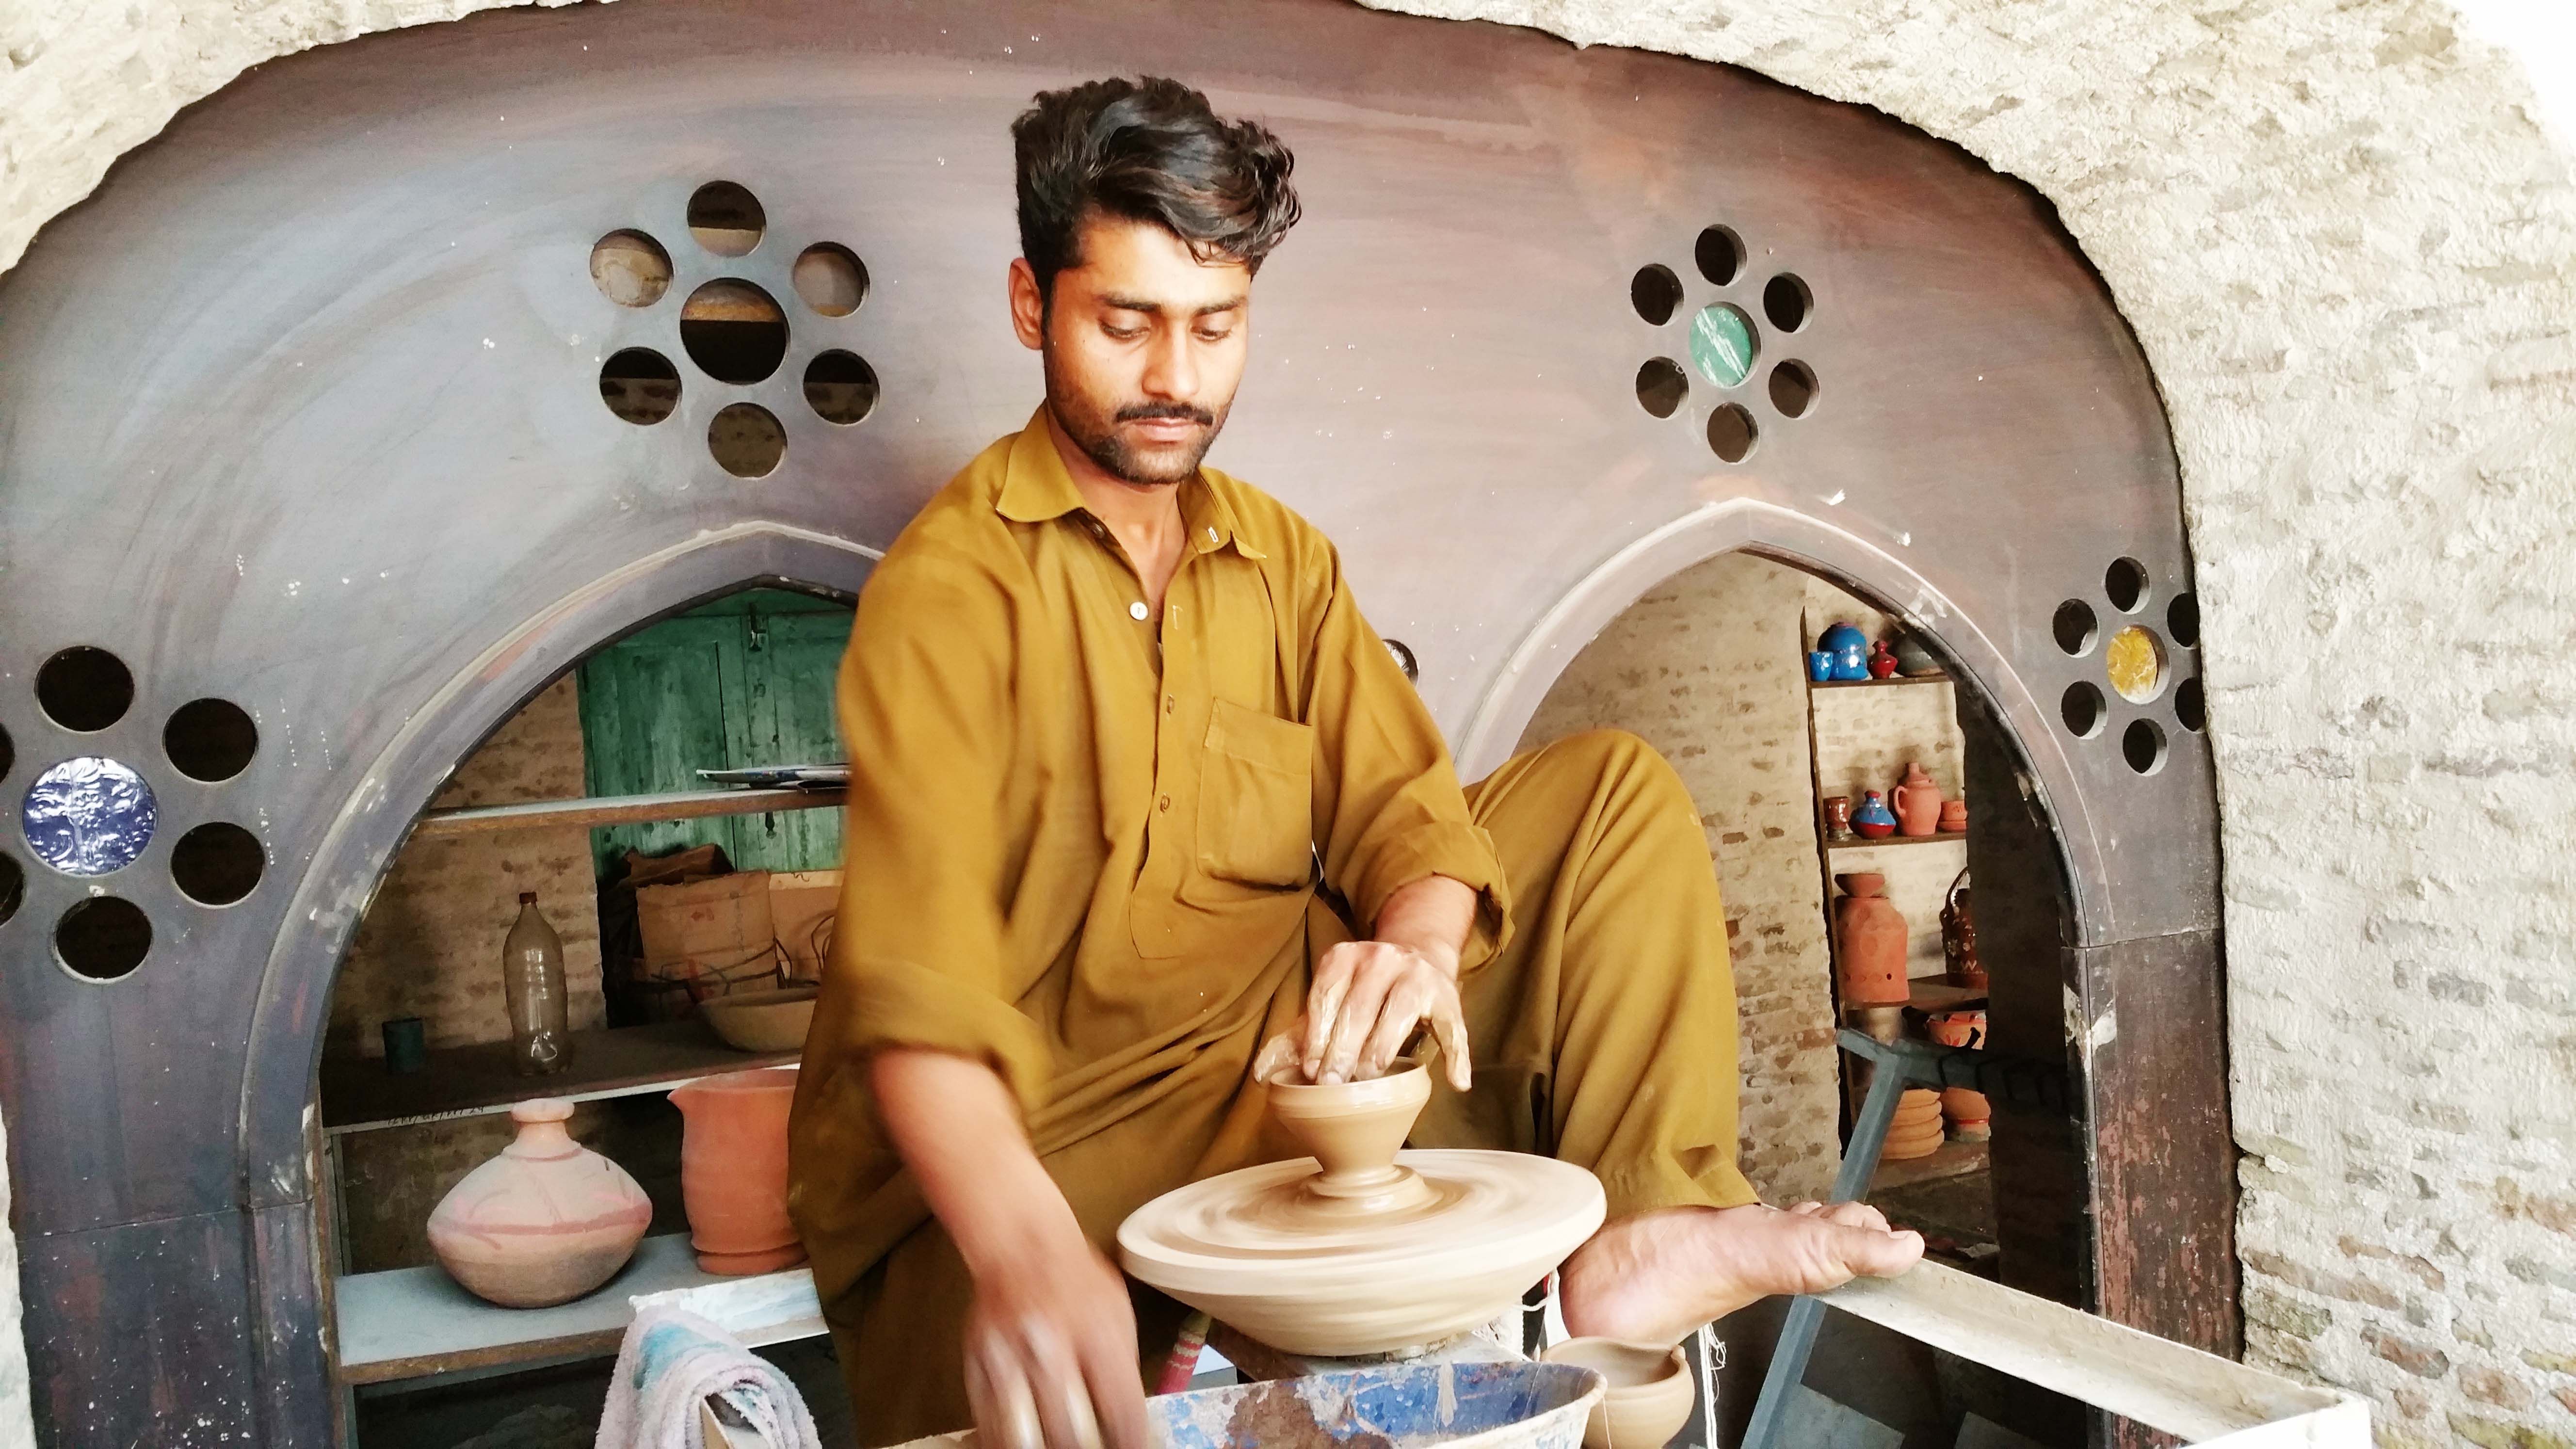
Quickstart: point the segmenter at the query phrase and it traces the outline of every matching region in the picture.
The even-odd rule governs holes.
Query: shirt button
[[[1211,526],[1206,529],[1208,539],[1212,543],[1216,542],[1219,536],[1217,530]]]
[[[1175,697],[1167,695],[1164,704],[1164,710],[1167,715],[1174,713],[1176,706],[1176,701]]]
[[[1131,617],[1140,622],[1146,620],[1149,616],[1148,606],[1140,600],[1131,603],[1129,610]]]
[[[1160,798],[1158,805],[1158,811],[1168,811],[1171,803],[1170,799],[1167,795]]]

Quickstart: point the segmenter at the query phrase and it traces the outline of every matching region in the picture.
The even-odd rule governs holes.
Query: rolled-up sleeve
[[[863,591],[837,685],[837,708],[850,766],[844,877],[826,987],[829,1040],[842,1068],[886,1047],[922,1047],[984,1061],[1005,1079],[1026,1110],[1039,1103],[1054,1066],[1039,1027],[1016,1008],[1004,952],[1007,851],[1001,809],[1003,779],[1014,745],[1009,600],[974,563],[953,557],[920,554],[881,567]]]
[[[1444,740],[1415,689],[1360,611],[1333,551],[1325,544],[1316,595],[1321,602],[1311,640],[1306,722],[1316,730],[1315,816],[1325,878],[1348,902],[1362,931],[1372,930],[1389,897],[1407,885],[1433,874],[1453,878],[1475,889],[1480,897],[1476,919],[1461,953],[1462,970],[1480,965],[1505,943],[1509,935],[1508,888],[1490,836],[1473,822]]]

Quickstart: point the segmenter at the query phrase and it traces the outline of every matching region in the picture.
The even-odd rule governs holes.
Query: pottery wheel
[[[1311,1157],[1249,1168],[1183,1187],[1145,1205],[1123,1223],[1117,1235],[1128,1272],[1277,1349],[1316,1354],[1378,1353],[1440,1341],[1489,1322],[1598,1229],[1605,1215],[1605,1195],[1592,1173],[1534,1154],[1473,1150],[1419,1150],[1397,1153],[1395,1179],[1365,1200],[1338,1199],[1313,1190],[1319,1166]]]

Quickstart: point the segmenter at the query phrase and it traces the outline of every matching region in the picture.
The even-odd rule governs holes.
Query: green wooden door
[[[697,769],[840,761],[832,688],[853,619],[849,607],[784,591],[758,590],[737,594],[656,624],[586,659],[578,674],[589,794],[624,795],[704,788]],[[593,832],[594,859],[603,873],[630,848],[650,855],[705,842],[719,843],[738,868],[788,871],[835,868],[840,864],[840,811],[821,809],[602,828]]]

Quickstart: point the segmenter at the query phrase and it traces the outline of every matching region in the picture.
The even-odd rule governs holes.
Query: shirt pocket
[[[1214,706],[1206,739],[1198,797],[1197,856],[1200,869],[1211,877],[1262,887],[1295,888],[1307,885],[1311,873],[1313,728],[1218,698]]]

